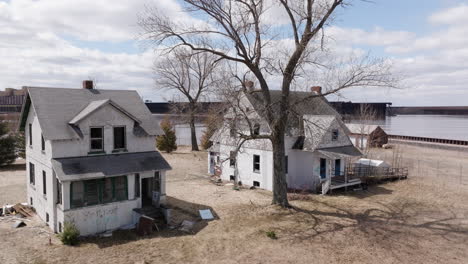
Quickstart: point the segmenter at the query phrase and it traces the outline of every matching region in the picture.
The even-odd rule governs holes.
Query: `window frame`
[[[260,173],[261,169],[261,163],[260,165],[261,160],[260,155],[258,155],[254,154],[253,157],[253,172],[258,173]],[[256,161],[256,157],[258,157],[258,161]],[[258,169],[256,169],[256,165],[258,165]]]
[[[333,128],[331,137],[332,141],[337,141],[339,137],[339,131],[338,129],[334,129]]]
[[[30,185],[35,186],[35,164],[34,164],[30,162],[29,163],[29,183]]]
[[[60,179],[56,178],[56,183],[57,193],[57,197],[56,204],[60,204],[61,206],[62,202],[62,183],[58,180]]]
[[[140,181],[141,183],[140,175],[139,173],[135,173],[134,180],[134,194],[135,198],[140,198],[141,194]]]
[[[45,140],[43,136],[43,134],[41,134],[41,150],[44,154],[45,152]]]
[[[43,170],[42,171],[43,188],[43,195],[46,196],[47,194],[47,175],[45,171]]]
[[[88,180],[76,181],[72,181],[70,185],[70,208],[73,209],[86,207],[98,205],[103,205],[123,201],[129,201],[128,192],[128,179],[127,175],[120,175],[122,176],[108,177],[103,178]],[[88,198],[89,189],[92,184],[96,184],[97,196],[97,202],[90,203],[89,196]],[[111,196],[108,199],[104,200],[104,194],[106,183],[109,179],[111,188],[110,191]],[[78,183],[82,185],[82,196],[78,197],[74,191],[74,184],[78,184]],[[123,180],[122,189],[119,191],[123,191],[118,198],[118,193],[116,181],[117,178],[122,178]],[[81,203],[73,203],[74,199],[75,201],[81,200]]]
[[[102,126],[91,126],[89,132],[90,130],[89,137],[89,144],[90,152],[103,152],[104,150],[104,127]],[[93,140],[98,140],[100,139],[101,141],[101,149],[94,149],[92,148],[92,144]],[[99,138],[93,138],[92,135],[92,129],[101,129],[101,137]]]
[[[126,126],[113,126],[113,150],[123,150],[127,149],[127,143],[126,130]],[[123,128],[123,147],[121,148],[116,148],[116,144],[115,129],[118,128]]]
[[[32,123],[29,123],[29,130],[28,128],[29,132],[28,130],[29,134],[29,145],[31,148],[33,144],[32,133]]]

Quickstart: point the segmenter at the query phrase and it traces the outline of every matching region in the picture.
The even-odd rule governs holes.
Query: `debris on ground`
[[[186,220],[185,219],[182,223],[180,228],[178,229],[181,231],[189,233],[192,233],[192,230],[195,224],[195,222]]]
[[[214,219],[214,217],[210,209],[206,209],[202,210],[199,210],[200,217],[204,220],[210,220]]]
[[[24,221],[17,220],[19,221],[15,221],[13,225],[13,228],[19,228],[27,225],[26,224]]]
[[[1,208],[0,209],[0,216],[4,217],[9,216],[14,216],[18,218],[28,217],[32,217],[35,213],[34,208],[30,206],[25,203],[18,203],[14,205],[5,205]]]
[[[154,226],[156,230],[159,231],[159,229],[156,224],[155,221],[155,219],[145,215],[142,215],[139,220],[139,222],[137,228],[137,234],[141,236],[143,236],[148,235],[153,233],[153,228]]]
[[[253,190],[257,189],[256,188],[255,186],[252,186],[248,189]]]

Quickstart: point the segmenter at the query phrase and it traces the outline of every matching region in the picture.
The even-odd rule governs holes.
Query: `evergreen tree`
[[[177,150],[176,137],[175,132],[173,129],[172,123],[169,120],[165,119],[160,124],[162,130],[163,130],[164,134],[157,137],[156,140],[156,144],[157,148],[161,151],[165,151],[168,153],[173,152],[171,151]]]
[[[5,123],[0,122],[0,166],[2,166],[10,164],[14,162],[17,156],[16,153],[15,138],[12,136],[8,134],[8,129]]]
[[[24,132],[18,132],[15,136],[15,142],[16,152],[18,156],[24,159],[26,158],[25,153],[25,139]]]

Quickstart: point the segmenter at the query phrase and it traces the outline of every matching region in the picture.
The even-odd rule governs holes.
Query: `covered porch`
[[[320,176],[321,180],[322,194],[328,193],[335,189],[346,188],[350,186],[360,185],[362,182],[358,174],[350,174],[346,173],[346,161],[363,155],[356,147],[350,145],[348,146],[335,147],[318,149],[317,151],[323,158],[320,159]],[[327,162],[329,165],[327,170]]]

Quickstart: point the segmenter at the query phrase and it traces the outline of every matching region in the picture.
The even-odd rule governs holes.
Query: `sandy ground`
[[[198,220],[192,235],[175,230],[166,230],[148,237],[140,238],[129,232],[118,232],[111,238],[86,239],[77,247],[64,246],[52,235],[52,245],[48,245],[48,232],[38,220],[32,219],[27,227],[12,229],[9,220],[0,220],[0,263],[133,263],[145,261],[149,263],[455,263],[468,263],[468,186],[465,188],[428,184],[419,177],[411,177],[407,180],[374,186],[368,190],[330,196],[310,195],[291,195],[292,209],[283,209],[270,205],[272,193],[261,190],[247,190],[235,191],[229,186],[217,186],[204,177],[206,170],[206,153],[193,154],[186,151],[164,155],[175,169],[168,174],[167,190],[170,204],[175,208],[174,225],[185,219],[197,220],[197,209],[211,208],[218,218],[209,222]],[[16,199],[24,201],[24,171],[0,171],[0,204]],[[275,231],[277,239],[266,237],[266,231]],[[440,156],[440,151],[433,154]]]

